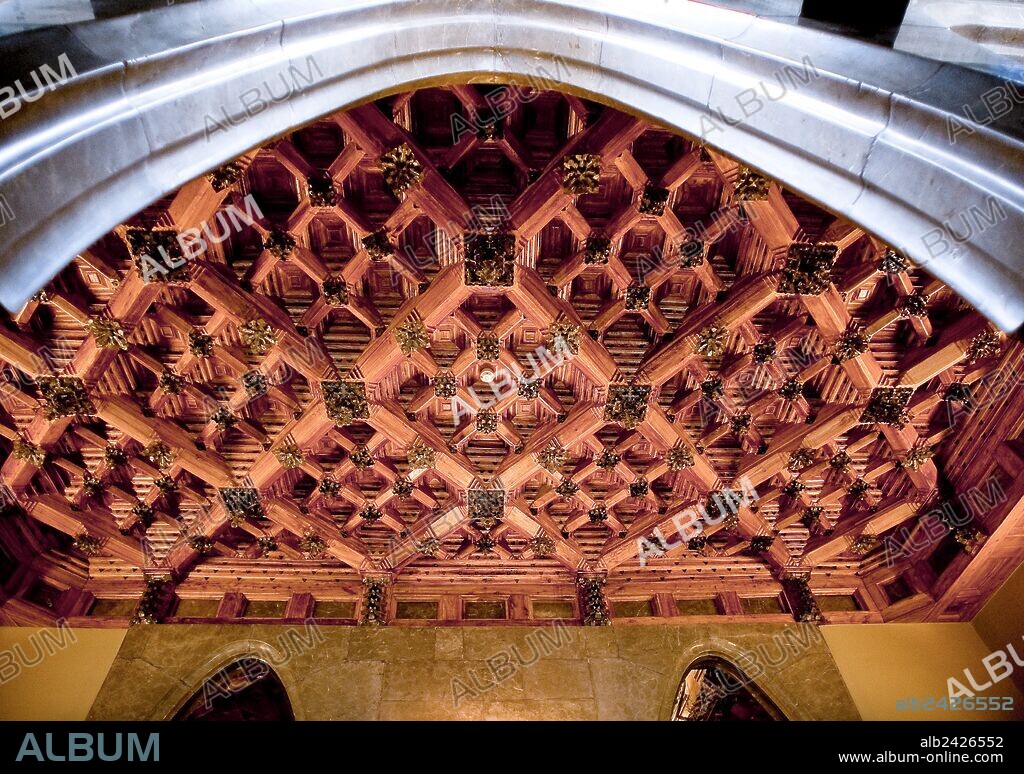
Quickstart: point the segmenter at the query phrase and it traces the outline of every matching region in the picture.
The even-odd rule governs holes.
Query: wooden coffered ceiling
[[[1020,351],[951,291],[866,233],[717,152],[641,119],[564,94],[466,86],[406,93],[330,116],[268,144],[155,202],[84,253],[2,328],[3,568],[3,622],[40,624],[65,616],[83,625],[121,625],[127,620],[331,619],[338,622],[535,621],[558,614],[583,622],[818,618],[835,621],[967,619],[1020,561],[1020,389],[1010,381],[998,396],[985,382],[1020,359]],[[678,544],[673,516],[746,479],[759,498],[688,544],[641,563],[637,541],[659,533]],[[207,223],[206,249],[170,274],[142,279],[143,255]],[[937,530],[920,515],[973,489],[985,502],[968,526]],[[247,196],[263,216],[235,231],[224,211],[245,212]],[[555,367],[537,356],[544,346],[567,357]],[[495,397],[484,371],[511,385]],[[515,103],[514,111],[497,119],[493,106]]]

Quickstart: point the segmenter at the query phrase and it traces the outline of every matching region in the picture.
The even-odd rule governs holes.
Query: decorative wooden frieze
[[[158,469],[163,470],[169,468],[174,459],[174,453],[167,444],[160,440],[153,440],[141,451],[141,455],[151,461]]]
[[[455,396],[457,392],[457,380],[454,374],[450,371],[440,371],[433,377],[432,382],[435,396],[444,399],[449,399]]]
[[[188,341],[188,347],[189,351],[194,357],[205,358],[212,356],[214,349],[215,342],[212,336],[199,329],[195,329],[189,332]]]
[[[882,424],[903,427],[909,419],[907,407],[914,391],[914,387],[904,387],[881,387],[873,389],[868,403],[859,420],[861,424]]]
[[[499,118],[492,115],[485,121],[481,121],[478,115],[478,122],[476,136],[482,142],[493,142],[504,138],[504,122]]]
[[[244,171],[240,164],[233,161],[225,164],[217,168],[206,174],[206,177],[215,191],[220,192],[235,185],[241,178]]]
[[[697,354],[709,359],[717,358],[724,354],[729,340],[729,332],[724,326],[710,326],[705,328],[698,333],[694,349]]]
[[[838,452],[829,459],[829,464],[834,470],[841,471],[846,470],[852,463],[852,459],[846,451],[843,450]]]
[[[632,285],[626,288],[624,295],[624,299],[625,309],[631,311],[639,311],[647,309],[650,303],[651,295],[651,288],[643,285]]]
[[[169,580],[165,578],[149,578],[146,582],[146,587],[141,596],[135,612],[130,620],[130,625],[146,625],[158,623],[166,602],[170,585]]]
[[[383,513],[379,507],[372,503],[368,503],[360,510],[359,515],[363,520],[369,523],[374,523],[383,518]]]
[[[344,426],[352,424],[356,419],[369,419],[369,406],[366,394],[366,388],[364,382],[351,380],[327,381],[321,382],[327,416],[338,425]]]
[[[171,371],[165,370],[160,375],[158,382],[160,388],[165,392],[171,395],[178,395],[182,393],[186,381],[179,375]]]
[[[323,477],[318,484],[318,491],[327,497],[336,497],[340,491],[341,487],[341,483],[328,476]]]
[[[284,229],[275,227],[264,237],[263,244],[264,249],[269,252],[279,260],[286,260],[296,246],[296,241],[293,236]]]
[[[862,478],[857,478],[847,489],[848,494],[858,500],[863,498],[870,489],[869,483]]]
[[[127,337],[119,321],[111,318],[99,317],[92,317],[85,324],[85,329],[93,336],[96,343],[101,348],[125,351],[129,348]]]
[[[610,240],[601,236],[591,236],[586,239],[584,255],[584,264],[589,265],[604,265],[608,263],[612,253],[612,244]]]
[[[111,467],[115,467],[123,465],[127,463],[128,457],[122,448],[113,444],[108,444],[104,450],[104,458],[107,464]]]
[[[384,262],[393,254],[394,250],[387,233],[385,229],[380,229],[362,238],[361,242],[371,261],[376,262]]]
[[[663,215],[666,207],[670,192],[665,188],[648,183],[645,187],[640,197],[638,205],[638,210],[641,214],[655,216],[659,216]]]
[[[500,344],[497,338],[494,334],[487,332],[482,332],[476,340],[476,356],[479,361],[496,361],[500,356]]]
[[[105,487],[102,479],[98,478],[90,472],[86,472],[83,477],[82,489],[85,494],[90,497],[97,497],[102,495]]]
[[[540,389],[540,381],[536,379],[529,379],[523,378],[517,380],[517,389],[518,395],[522,398],[531,400],[539,397]]]
[[[801,515],[801,522],[806,528],[810,529],[818,524],[823,512],[823,508],[821,506],[813,505],[806,508]]]
[[[321,292],[325,302],[332,306],[343,306],[349,302],[349,290],[347,285],[341,276],[331,275],[324,279],[321,286]]]
[[[768,198],[771,180],[745,165],[740,165],[733,189],[736,200],[751,201],[764,200]]]
[[[424,175],[423,167],[407,143],[402,143],[382,155],[379,160],[380,168],[386,184],[396,196],[400,196],[416,185],[420,183]]]
[[[713,401],[724,396],[725,392],[724,384],[722,379],[718,377],[709,377],[700,384],[700,389],[704,398]]]
[[[323,558],[327,550],[327,543],[315,532],[310,531],[305,533],[299,542],[298,546],[305,558],[314,560]]]
[[[26,462],[36,467],[42,467],[46,460],[46,453],[44,449],[33,442],[18,438],[13,442],[13,454],[14,458],[20,461]]]
[[[752,347],[752,355],[755,363],[764,364],[772,361],[776,358],[778,345],[777,341],[771,337],[764,337]]]
[[[222,433],[236,426],[238,421],[237,417],[228,409],[224,407],[220,407],[211,414],[210,419]]]
[[[375,626],[384,625],[386,621],[386,606],[385,601],[387,588],[390,580],[386,576],[374,577],[367,576],[362,579],[364,590],[360,622],[362,625]]]
[[[497,544],[493,537],[488,532],[484,532],[475,542],[476,553],[487,554],[494,553],[494,550]]]
[[[621,456],[611,449],[605,448],[595,461],[595,465],[604,470],[614,470],[621,460]]]
[[[427,348],[430,344],[428,332],[422,321],[413,317],[409,317],[395,331],[395,337],[401,350],[406,356],[417,350]]]
[[[550,326],[545,344],[549,350],[557,352],[569,352],[573,355],[578,355],[580,347],[580,330],[578,326],[568,321],[555,322]]]
[[[851,542],[850,549],[851,552],[862,556],[867,554],[879,546],[879,541],[876,535],[868,534],[865,533],[860,535]]]
[[[804,384],[798,380],[790,378],[786,380],[777,390],[778,395],[787,401],[795,401],[803,396]]]
[[[568,193],[575,195],[595,193],[599,192],[601,169],[601,160],[600,156],[589,154],[574,154],[564,157],[562,167],[562,187]]]
[[[468,491],[468,507],[470,519],[481,529],[486,530],[492,529],[504,515],[505,499],[506,493],[502,490],[493,489],[489,490],[472,489]]]
[[[155,512],[153,507],[143,502],[138,502],[130,509],[133,516],[133,524],[138,523],[148,528],[152,523],[155,517]]]
[[[466,234],[464,239],[465,247],[464,276],[465,284],[469,286],[498,287],[511,287],[514,281],[515,255],[515,238],[514,234],[496,233],[481,233],[475,232]]]
[[[703,241],[698,239],[692,239],[679,246],[679,268],[684,269],[694,268],[701,265],[704,261],[704,257],[705,245]]]
[[[405,500],[409,498],[413,491],[413,483],[409,478],[401,477],[395,480],[392,486],[392,493],[401,500]]]
[[[694,466],[694,459],[692,451],[688,448],[684,446],[676,446],[668,451],[665,458],[666,464],[670,471],[680,471]]]
[[[972,389],[970,385],[960,382],[953,382],[948,385],[943,393],[942,400],[949,402],[958,402],[968,407],[972,401]]]
[[[207,537],[200,535],[195,535],[187,537],[186,541],[192,551],[200,555],[207,555],[213,552],[214,547],[214,543]]]
[[[529,541],[528,547],[537,558],[546,558],[556,554],[556,549],[555,542],[548,534],[541,532]]]
[[[651,393],[651,386],[638,384],[609,385],[608,396],[605,404],[604,417],[605,421],[615,422],[627,429],[631,429],[643,422],[646,417],[648,403]]]
[[[261,319],[252,319],[239,327],[239,335],[243,344],[255,355],[265,355],[277,342],[277,337],[270,325]]]
[[[579,485],[569,478],[563,478],[555,488],[555,491],[560,497],[567,498],[571,497],[577,493],[580,489]]]
[[[734,435],[741,436],[748,432],[752,423],[752,415],[746,411],[735,413],[730,419],[730,430]]]
[[[819,607],[809,586],[808,578],[789,576],[782,580],[783,589],[796,620],[800,622],[817,623],[822,621],[823,617]]]
[[[831,244],[810,244],[798,243],[790,246],[786,262],[778,288],[778,293],[803,295],[807,296],[822,294],[831,284],[831,271],[838,254],[838,246]]]
[[[177,484],[172,477],[165,475],[156,479],[154,482],[155,487],[164,495],[168,495],[174,493],[178,488]]]
[[[902,318],[909,318],[914,317],[921,318],[927,316],[927,309],[928,297],[919,291],[912,294],[900,298],[896,306],[896,310]]]
[[[80,378],[69,376],[58,376],[54,377],[41,377],[36,380],[42,396],[44,418],[51,420],[61,417],[88,416],[95,414],[95,409],[90,399],[84,383]]]
[[[783,488],[783,494],[794,499],[798,498],[802,492],[806,489],[806,485],[797,479],[791,479]]]
[[[440,552],[441,546],[440,542],[436,537],[430,536],[420,540],[414,540],[414,547],[416,551],[425,556],[434,557]]]
[[[265,558],[273,552],[277,551],[279,547],[276,539],[272,536],[268,535],[257,537],[257,543],[259,550],[260,556]]]
[[[595,576],[579,576],[578,581],[580,606],[583,614],[583,624],[587,626],[605,626],[610,624],[608,608],[604,595],[605,578]]]
[[[319,208],[325,208],[334,207],[337,202],[338,194],[334,181],[330,176],[325,174],[308,177],[306,181],[307,194],[311,206]]]
[[[75,537],[71,545],[77,550],[89,557],[97,556],[101,553],[103,546],[103,541],[97,538],[91,536],[86,533],[81,533]]]
[[[374,460],[368,449],[365,445],[361,444],[355,447],[349,454],[349,459],[354,466],[359,469],[371,469],[374,465]]]
[[[976,335],[969,344],[967,352],[967,360],[970,364],[995,355],[1001,351],[1001,336],[997,331],[987,330]]]
[[[837,339],[833,346],[832,363],[837,365],[855,358],[868,351],[871,336],[864,328],[856,324],[851,324],[849,328]]]
[[[912,471],[916,471],[933,458],[934,452],[932,448],[924,443],[918,443],[913,446],[902,459],[898,461],[899,466]]]
[[[254,488],[233,487],[229,488],[220,488],[219,493],[229,517],[235,524],[239,523],[246,518],[260,519],[265,515],[260,499],[258,490]]]
[[[407,461],[411,469],[428,469],[433,468],[436,462],[436,451],[428,445],[422,439],[416,438],[410,447],[407,452]]]
[[[125,240],[138,275],[145,281],[166,282],[173,283],[185,281],[189,278],[179,240],[178,232],[170,229],[149,229],[132,227],[125,230]]]
[[[476,414],[475,421],[475,428],[478,433],[496,433],[498,425],[498,416],[493,410],[487,409],[483,409]]]
[[[799,473],[814,464],[815,458],[812,449],[800,448],[790,454],[787,464],[787,471],[794,473]]]
[[[285,443],[274,450],[274,454],[282,468],[289,470],[302,467],[305,463],[305,456],[300,448],[295,443]]]
[[[903,273],[910,268],[910,262],[902,255],[890,249],[886,251],[879,263],[878,267],[881,272],[892,275]]]
[[[546,470],[552,473],[558,474],[568,458],[568,454],[565,450],[555,439],[551,439],[548,443],[536,456],[538,464]]]
[[[603,503],[598,502],[588,510],[588,518],[591,523],[598,524],[605,522],[607,520],[608,516],[607,506]]]
[[[629,484],[629,494],[631,498],[643,498],[647,496],[650,490],[649,483],[646,478],[638,478]]]

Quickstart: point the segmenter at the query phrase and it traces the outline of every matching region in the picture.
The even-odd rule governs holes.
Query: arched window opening
[[[709,659],[695,664],[688,669],[682,680],[672,720],[697,721],[759,721],[786,720],[785,716],[753,683],[751,679],[735,666],[721,659]]]
[[[177,713],[174,720],[186,721],[250,720],[271,721],[294,720],[294,715],[284,686],[272,668],[262,660],[251,658],[243,658],[225,667],[206,680],[201,689],[194,694]]]

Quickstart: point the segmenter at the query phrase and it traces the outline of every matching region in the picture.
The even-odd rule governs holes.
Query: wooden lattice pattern
[[[8,622],[42,622],[60,611],[83,615],[93,598],[138,598],[148,576],[167,576],[180,598],[217,598],[223,617],[233,595],[289,599],[289,616],[322,599],[365,599],[364,577],[390,577],[387,597],[507,594],[516,618],[530,618],[527,597],[573,596],[580,575],[601,577],[610,599],[651,599],[654,616],[682,615],[686,600],[715,598],[719,614],[773,616],[743,601],[781,595],[790,616],[807,601],[786,592],[785,579],[806,578],[819,594],[855,596],[859,610],[833,611],[832,621],[962,616],[956,582],[1007,514],[997,508],[952,567],[927,563],[938,546],[887,564],[883,540],[954,489],[942,465],[958,470],[957,490],[985,480],[963,431],[996,424],[990,443],[1012,442],[1016,428],[979,410],[957,424],[946,421],[963,386],[980,380],[1008,356],[1001,335],[954,293],[871,236],[713,150],[627,114],[560,93],[518,91],[519,103],[495,131],[486,88],[464,86],[407,93],[330,116],[267,145],[155,202],[82,255],[1,329],[0,356],[7,365],[0,430],[10,451],[1,471],[10,513],[0,525],[10,564],[3,609]],[[672,517],[728,487],[754,486],[759,497],[685,546],[640,563],[638,538],[678,540]],[[146,260],[161,245],[179,266],[144,279]],[[175,236],[202,233],[206,248],[182,256]],[[452,137],[452,115],[487,129]],[[235,223],[225,212],[250,212],[258,204],[255,223]]]

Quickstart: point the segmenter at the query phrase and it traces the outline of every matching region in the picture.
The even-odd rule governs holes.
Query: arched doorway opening
[[[694,663],[683,676],[672,717],[673,720],[692,721],[779,721],[787,719],[781,711],[753,682],[744,672],[732,663],[720,658],[709,658]]]
[[[265,661],[252,657],[244,657],[226,666],[205,680],[199,690],[185,702],[173,718],[178,721],[219,721],[224,720],[247,721],[272,721],[295,720],[294,714],[285,687],[276,673]]]

